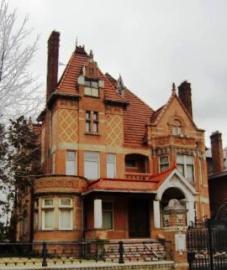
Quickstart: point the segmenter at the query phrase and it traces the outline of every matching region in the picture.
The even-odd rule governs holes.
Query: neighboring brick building
[[[93,58],[92,52],[88,55],[83,47],[77,46],[70,59],[61,78],[57,80],[58,74],[59,32],[52,32],[48,44],[48,63],[46,108],[38,118],[42,124],[41,137],[41,162],[45,174],[34,182],[33,228],[32,233],[34,241],[51,240],[76,241],[74,240],[103,238],[114,239],[139,238],[154,238],[161,234],[168,238],[168,234],[178,228],[184,228],[198,217],[209,216],[209,205],[206,162],[205,157],[204,131],[198,128],[192,118],[191,88],[189,83],[185,81],[178,87],[179,97],[174,84],[169,101],[156,111],[152,109],[131,92],[123,83],[121,78],[116,80],[108,74],[102,73]]]
[[[223,149],[222,140],[222,134],[218,130],[210,135],[211,141],[211,149],[207,149],[207,158],[209,186],[211,216],[214,217],[217,215],[218,211],[223,204],[227,202],[227,178],[226,153],[226,149]]]

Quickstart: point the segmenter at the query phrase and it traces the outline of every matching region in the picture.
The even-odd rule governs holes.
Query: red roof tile
[[[87,66],[90,59],[91,59],[89,55],[87,55],[85,51],[81,51],[77,49],[76,49],[74,53],[72,55],[60,80],[58,84],[57,91],[64,93],[64,92],[72,94],[78,94],[78,89],[77,80],[81,73],[82,68],[83,66]],[[98,69],[98,77],[99,79],[104,81],[104,95],[106,100],[109,100],[119,102],[126,102],[126,101],[122,96],[117,93],[116,89],[106,76]]]
[[[140,180],[118,179],[114,179],[102,178],[95,181],[91,182],[88,186],[87,192],[89,193],[93,191],[97,191],[128,192],[145,192],[143,193],[155,192],[158,188],[168,177],[176,167],[175,166],[171,168],[162,173],[154,175],[151,175],[150,179],[148,180]]]
[[[108,101],[122,103],[128,105],[124,112],[124,139],[126,144],[141,146],[143,145],[146,132],[146,125],[149,123],[153,110],[136,96],[129,90],[125,88],[123,96],[119,94],[116,85],[116,80],[108,74],[103,74],[98,68],[99,78],[104,81],[104,92],[105,100]],[[59,81],[56,92],[71,94],[79,94],[78,91],[77,79],[80,75],[83,66],[88,64],[90,57],[84,50],[79,49],[77,48],[71,57],[62,76]]]

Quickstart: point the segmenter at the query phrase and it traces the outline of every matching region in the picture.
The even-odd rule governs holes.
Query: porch
[[[107,239],[111,240],[115,239],[146,238],[152,239],[156,238],[159,232],[167,229],[175,232],[178,227],[185,228],[194,221],[195,215],[194,203],[196,193],[193,186],[184,179],[174,167],[172,169],[158,175],[153,176],[149,175],[149,178],[145,180],[133,179],[100,179],[89,184],[87,190],[83,195],[84,235],[86,239]],[[144,176],[139,173],[140,177]],[[135,177],[138,175],[134,173]]]

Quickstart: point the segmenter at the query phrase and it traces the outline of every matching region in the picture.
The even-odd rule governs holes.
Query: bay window
[[[43,198],[42,209],[42,229],[45,230],[53,230],[54,228],[54,200],[49,198],[45,198],[44,200]]]
[[[68,197],[54,197],[50,198],[42,198],[41,201],[42,202],[41,209],[41,220],[42,230],[72,230],[73,228],[73,202],[72,198]],[[34,219],[35,217],[34,224],[34,229],[37,230],[39,226],[38,214],[39,210],[35,208]]]
[[[71,230],[72,228],[72,199],[70,198],[60,198],[59,203],[59,229],[64,230]]]

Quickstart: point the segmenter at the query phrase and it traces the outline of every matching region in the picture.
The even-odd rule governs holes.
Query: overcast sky
[[[108,72],[117,78],[121,74],[125,84],[154,109],[156,109],[167,101],[171,93],[171,86],[174,81],[178,86],[182,81],[187,80],[191,83],[192,89],[194,120],[199,127],[206,130],[206,146],[210,145],[209,135],[216,130],[222,131],[223,137],[223,144],[227,147],[227,120],[226,116],[227,102],[227,0],[221,0],[97,0],[9,0],[11,7],[17,7],[19,16],[29,15],[30,19],[29,25],[34,28],[34,34],[40,34],[39,49],[32,69],[35,75],[39,75],[42,86],[39,91],[44,95],[46,80],[46,56],[47,40],[52,30],[57,30],[61,32],[60,52],[60,61],[66,64],[75,47],[75,41],[77,36],[79,44],[84,44],[87,50],[93,49],[95,58],[103,72]]]

